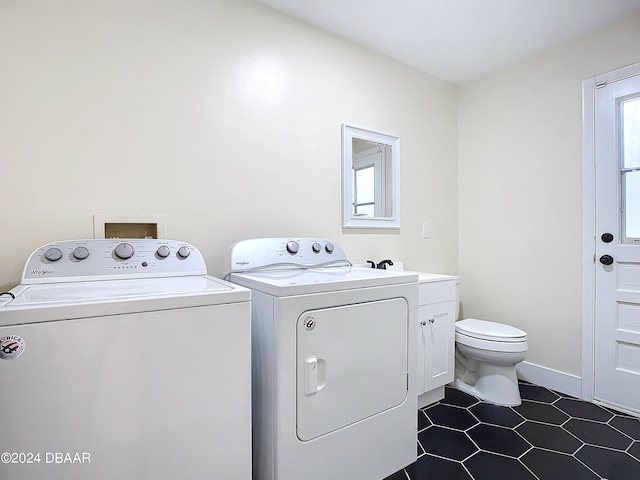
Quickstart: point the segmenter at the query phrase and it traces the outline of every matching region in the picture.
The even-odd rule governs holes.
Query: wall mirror
[[[343,162],[343,228],[377,228],[400,229],[400,141],[397,137],[342,124]]]

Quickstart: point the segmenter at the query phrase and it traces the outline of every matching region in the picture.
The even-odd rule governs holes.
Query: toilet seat
[[[456,338],[459,334],[464,336],[487,341],[505,343],[518,343],[527,341],[527,332],[514,327],[495,322],[486,321],[472,318],[467,319],[455,322]]]

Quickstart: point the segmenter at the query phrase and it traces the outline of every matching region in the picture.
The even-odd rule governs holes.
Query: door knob
[[[612,234],[610,233],[603,233],[601,237],[601,240],[606,243],[608,243],[612,242],[614,238]]]
[[[614,261],[613,257],[609,255],[604,255],[600,257],[599,261],[604,265],[611,265]]]

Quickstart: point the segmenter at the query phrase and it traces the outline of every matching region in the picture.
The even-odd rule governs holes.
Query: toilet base
[[[477,362],[478,371],[471,375],[466,374],[456,375],[456,379],[450,385],[464,392],[472,395],[486,402],[502,406],[517,406],[521,404],[521,398],[515,370],[515,366],[506,366],[482,364],[482,362]],[[464,383],[465,376],[468,382],[472,377],[477,379],[474,384]]]

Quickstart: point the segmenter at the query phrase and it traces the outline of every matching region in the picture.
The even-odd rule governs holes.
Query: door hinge
[[[607,82],[605,81],[597,83],[595,85],[596,90],[598,88],[602,88],[607,86]]]

